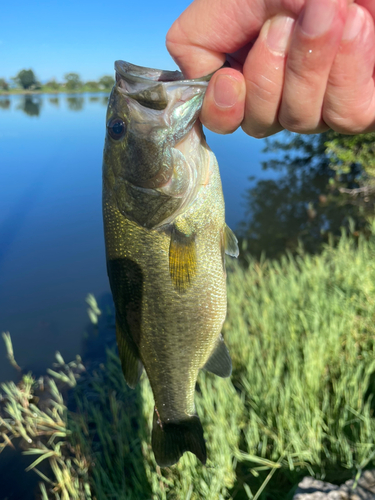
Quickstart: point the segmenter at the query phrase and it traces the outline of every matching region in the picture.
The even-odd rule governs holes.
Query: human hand
[[[319,133],[329,128],[342,133],[361,133],[375,130],[375,95],[373,78],[375,58],[375,0],[310,0],[195,0],[173,24],[167,35],[167,48],[187,78],[201,77],[221,67],[227,57],[231,67],[217,70],[209,83],[201,113],[201,121],[208,128],[219,133],[231,133],[241,125],[245,133],[259,138],[271,135],[283,129],[301,133]]]

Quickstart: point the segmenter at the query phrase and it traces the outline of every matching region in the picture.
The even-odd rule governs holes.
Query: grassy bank
[[[196,404],[203,424],[208,451],[208,462],[204,467],[189,453],[176,466],[160,470],[155,464],[150,445],[150,431],[153,400],[147,377],[143,377],[137,391],[128,390],[122,376],[115,350],[108,350],[106,364],[81,375],[71,393],[74,412],[66,413],[64,438],[55,437],[52,444],[67,440],[71,447],[62,454],[71,465],[76,458],[88,474],[92,497],[98,499],[208,500],[260,498],[274,500],[292,498],[295,487],[302,477],[311,474],[337,483],[352,477],[375,462],[375,426],[373,393],[375,382],[375,225],[368,239],[343,236],[335,248],[327,246],[319,256],[284,257],[280,262],[250,260],[243,268],[236,262],[230,262],[228,268],[228,317],[224,329],[224,335],[232,356],[234,369],[232,379],[224,380],[204,372],[199,375]],[[46,484],[45,498],[63,498],[56,477],[51,476],[53,485]],[[80,489],[70,498],[87,498],[87,479],[76,482]],[[61,363],[60,372],[68,371]],[[113,321],[103,317],[98,322]],[[71,468],[73,475],[80,472]]]

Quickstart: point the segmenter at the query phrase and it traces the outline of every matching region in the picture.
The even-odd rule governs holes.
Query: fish
[[[135,388],[144,369],[147,374],[155,400],[151,440],[155,461],[161,468],[176,464],[185,451],[192,452],[205,465],[207,454],[202,425],[194,404],[195,387],[200,368],[222,377],[230,377],[232,369],[231,359],[221,332],[227,309],[225,254],[238,257],[238,240],[225,222],[225,209],[218,163],[207,143],[198,117],[210,76],[193,80],[186,80],[181,72],[160,70],[138,66],[124,61],[115,61],[116,81],[109,98],[106,120],[106,134],[103,157],[103,213],[107,271],[116,311],[116,338],[124,377],[130,387]]]

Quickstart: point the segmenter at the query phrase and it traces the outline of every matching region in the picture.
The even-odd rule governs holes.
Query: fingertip
[[[343,32],[342,41],[346,42],[350,42],[356,38],[360,33],[363,29],[366,21],[365,12],[363,8],[353,3],[349,8],[347,17]]]
[[[225,134],[234,132],[240,125],[244,117],[246,86],[243,75],[238,71],[231,68],[225,68],[216,72],[213,76],[209,84],[204,101],[200,118],[203,124],[208,128],[216,133]]]
[[[337,54],[331,69],[325,95],[323,111],[322,115],[325,122],[335,131],[344,134],[357,134],[372,131],[375,113],[375,99],[373,71],[375,60],[375,33],[373,19],[366,9],[356,4],[352,4],[349,8],[340,48]]]

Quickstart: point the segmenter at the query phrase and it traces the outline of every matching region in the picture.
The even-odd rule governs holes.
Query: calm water
[[[52,364],[55,350],[59,350],[68,361],[80,352],[83,335],[88,323],[85,300],[87,293],[92,292],[97,298],[109,292],[105,263],[101,208],[101,166],[107,98],[105,94],[76,96],[0,96],[0,331],[11,331],[16,359],[21,366],[39,372]],[[275,178],[275,173],[261,171],[263,142],[248,137],[240,131],[230,136],[220,136],[207,132],[207,140],[219,160],[226,204],[227,222],[234,230],[239,222],[244,219],[246,210],[242,195],[259,178]],[[0,381],[14,377],[13,369],[7,364],[4,346],[0,338]],[[256,177],[250,183],[249,176]]]

